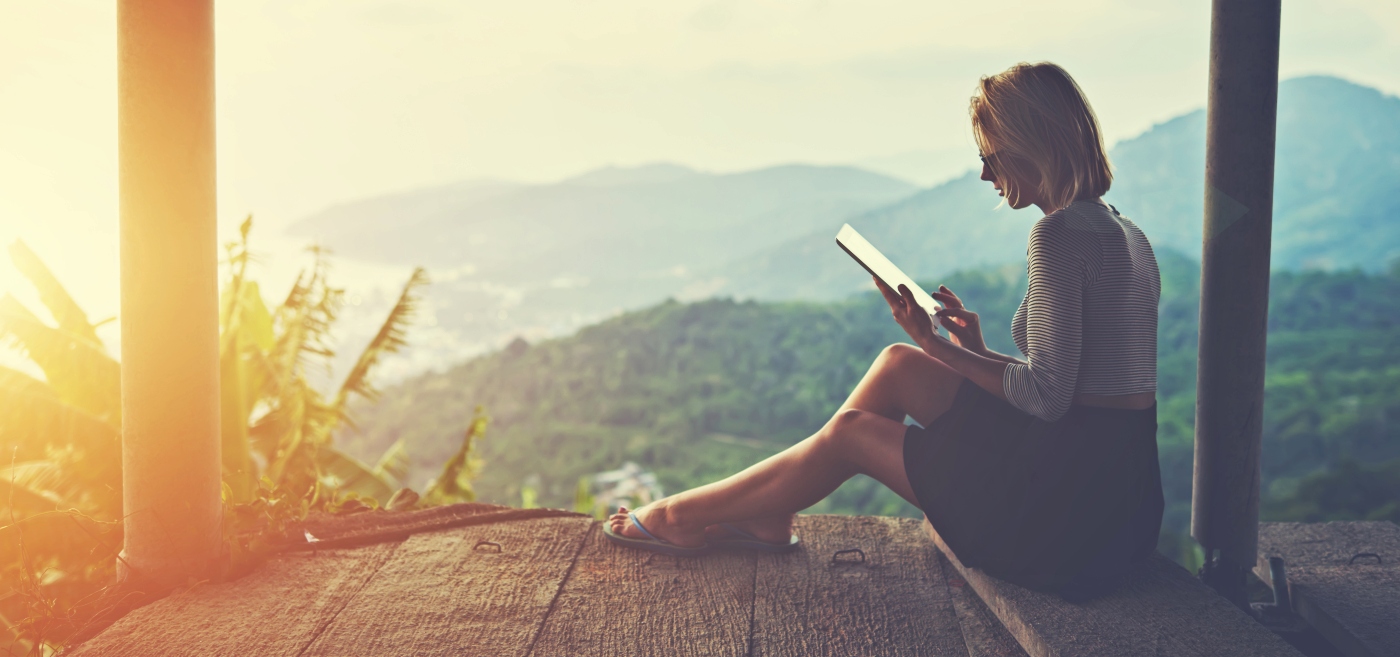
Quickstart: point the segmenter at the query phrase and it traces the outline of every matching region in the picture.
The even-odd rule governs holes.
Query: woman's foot
[[[631,512],[651,535],[673,545],[683,547],[702,547],[706,545],[704,529],[688,528],[677,522],[670,506],[663,499],[644,506]],[[619,512],[611,516],[608,521],[613,532],[624,537],[642,539],[648,538],[647,534],[636,527],[628,516],[629,510],[625,507],[619,507]]]
[[[793,518],[791,514],[726,523],[734,527],[750,534],[764,542],[779,545],[785,545],[789,543],[793,534]],[[706,528],[704,533],[707,539],[718,540],[732,539],[736,537],[734,532],[720,524],[716,524]]]

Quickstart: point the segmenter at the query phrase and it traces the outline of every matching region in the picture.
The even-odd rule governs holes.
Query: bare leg
[[[660,500],[635,512],[650,532],[678,545],[702,545],[706,528],[720,522],[739,522],[762,531],[759,537],[773,540],[764,534],[790,526],[792,514],[820,501],[853,475],[867,473],[912,503],[917,504],[903,468],[904,415],[926,425],[949,408],[963,378],[941,362],[908,345],[893,345],[883,352],[832,419],[813,436],[731,477]],[[628,522],[624,512],[610,518],[613,531],[636,537],[643,535]]]

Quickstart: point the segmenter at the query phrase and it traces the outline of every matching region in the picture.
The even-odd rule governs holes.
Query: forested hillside
[[[357,433],[346,438],[369,455],[404,437],[415,464],[414,482],[431,474],[428,468],[450,455],[476,404],[485,404],[494,420],[481,451],[487,462],[477,488],[485,499],[514,503],[527,476],[540,476],[542,504],[568,505],[579,476],[635,461],[658,473],[667,490],[673,491],[724,476],[811,433],[826,420],[884,345],[905,339],[876,295],[866,294],[834,303],[669,302],[589,327],[570,337],[529,345],[523,342],[440,373],[423,375],[387,392],[382,402],[362,414]],[[1263,473],[1268,512],[1299,517],[1400,517],[1400,510],[1378,497],[1346,490],[1347,485],[1383,486],[1400,466],[1364,466],[1400,457],[1400,269],[1387,272],[1279,272],[1273,275]],[[1184,533],[1189,516],[1199,265],[1183,256],[1162,250],[1163,294],[1160,337],[1160,445],[1169,505],[1167,528]],[[1010,353],[1009,320],[1024,291],[1024,272],[1018,267],[957,273],[943,280],[981,313],[991,347]],[[865,481],[855,481],[822,506],[824,510],[869,513],[913,513],[895,497]],[[1333,468],[1351,468],[1365,475],[1339,479]]]

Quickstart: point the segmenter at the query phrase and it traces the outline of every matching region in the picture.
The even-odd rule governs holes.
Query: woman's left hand
[[[897,293],[877,278],[873,279],[890,306],[893,318],[919,346],[925,348],[938,337],[929,312],[920,306],[906,286],[900,285]]]

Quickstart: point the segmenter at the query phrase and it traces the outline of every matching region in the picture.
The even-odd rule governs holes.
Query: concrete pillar
[[[1280,0],[1213,0],[1211,31],[1203,257],[1192,518],[1192,535],[1205,549],[1207,560],[1202,577],[1229,599],[1246,608],[1245,577],[1256,560],[1260,487],[1260,461],[1271,236],[1280,17]]]
[[[125,581],[160,588],[217,574],[222,550],[221,535],[215,155],[213,0],[118,0],[118,112],[120,196],[124,543],[119,569]]]

